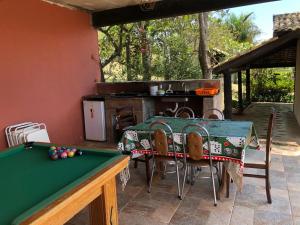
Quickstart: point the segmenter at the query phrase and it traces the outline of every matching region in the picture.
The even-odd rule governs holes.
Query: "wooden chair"
[[[126,107],[121,107],[116,109],[115,122],[115,129],[117,132],[117,136],[118,140],[119,140],[123,133],[125,129],[131,126],[133,126],[137,124],[136,116],[134,115],[133,108],[128,106]]]
[[[203,118],[204,119],[211,119],[224,120],[224,116],[223,112],[218,109],[214,108],[210,108],[212,109],[208,109],[205,113],[204,111]]]
[[[210,169],[210,176],[212,184],[214,199],[214,205],[217,206],[217,198],[216,193],[214,176],[213,169],[214,165],[213,164],[211,153],[210,136],[207,130],[203,127],[197,124],[192,124],[185,126],[182,130],[182,136],[184,137],[188,130],[192,130],[187,134],[186,139],[183,140],[184,162],[184,176],[181,191],[182,191],[181,195],[183,193],[187,174],[187,170],[189,165],[194,166],[199,166],[201,167],[209,165]],[[207,143],[209,156],[209,160],[204,160],[203,157],[203,141],[205,137],[207,141]],[[189,157],[186,157],[188,153]]]
[[[267,199],[269,204],[273,203],[272,202],[270,190],[271,189],[270,182],[270,172],[269,174],[271,161],[272,137],[272,133],[274,124],[275,115],[275,111],[276,110],[272,109],[272,112],[269,118],[268,125],[266,144],[266,148],[265,151],[254,150],[246,149],[245,156],[245,162],[244,167],[247,168],[261,169],[265,171],[265,174],[263,175],[244,173],[243,176],[248,177],[262,178],[265,179],[265,183]]]
[[[150,180],[148,187],[148,191],[150,194],[151,190],[154,171],[156,167],[158,162],[168,161],[172,160],[175,162],[177,179],[178,196],[181,200],[182,198],[180,188],[180,181],[178,163],[175,146],[174,138],[172,129],[167,123],[160,121],[154,121],[154,122],[150,124],[150,128],[151,132],[149,133],[149,137],[151,146],[152,160],[153,161]],[[174,157],[172,157],[168,156],[169,148],[167,133],[171,135],[171,139],[172,139],[171,143],[173,154],[174,152]],[[154,142],[155,148],[153,145],[153,140]],[[154,153],[155,150],[157,154]],[[153,134],[153,139],[152,137]]]
[[[181,107],[176,111],[175,116],[177,118],[195,118],[195,114],[193,110],[189,107]]]

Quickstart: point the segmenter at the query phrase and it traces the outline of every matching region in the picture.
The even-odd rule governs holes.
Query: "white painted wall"
[[[296,64],[296,68],[295,85],[295,94],[294,109],[294,113],[299,125],[300,125],[300,39],[298,39],[297,48]]]

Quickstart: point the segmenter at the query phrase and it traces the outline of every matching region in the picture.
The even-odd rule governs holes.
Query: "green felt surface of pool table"
[[[18,224],[29,216],[38,211],[42,208],[48,205],[68,191],[75,187],[87,179],[108,166],[121,157],[120,153],[107,150],[100,151],[96,150],[79,149],[83,151],[83,155],[61,160],[52,161],[48,156],[49,144],[34,144],[31,149],[25,149],[24,145],[8,149],[0,153],[0,225]]]

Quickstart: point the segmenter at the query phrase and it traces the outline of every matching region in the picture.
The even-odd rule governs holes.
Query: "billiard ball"
[[[56,150],[56,147],[55,146],[51,146],[50,149],[51,150]]]
[[[66,152],[62,152],[60,155],[60,158],[64,159],[68,157],[68,156]]]
[[[76,155],[80,156],[83,155],[83,152],[79,150],[77,150],[76,153]]]
[[[48,153],[49,157],[50,156],[57,154],[56,150],[49,150]]]
[[[75,153],[71,151],[67,153],[68,157],[71,157],[69,158],[74,157]]]
[[[52,156],[51,154],[51,159],[53,160],[57,160],[58,159],[58,155],[57,154],[53,154]]]

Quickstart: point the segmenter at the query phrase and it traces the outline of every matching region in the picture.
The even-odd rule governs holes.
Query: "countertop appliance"
[[[102,141],[106,141],[106,133],[105,116],[105,112],[104,99],[98,97],[88,96],[83,98],[83,109],[84,113],[85,131],[85,140]]]

